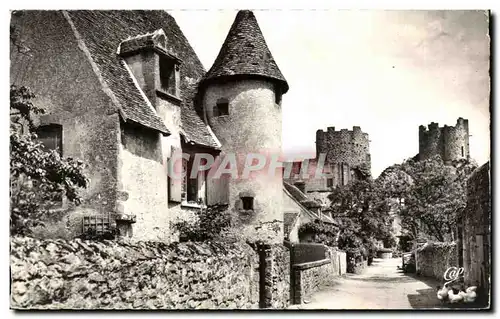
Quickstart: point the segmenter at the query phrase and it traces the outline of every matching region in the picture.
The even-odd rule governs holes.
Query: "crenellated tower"
[[[326,153],[326,162],[334,164],[343,163],[347,164],[352,167],[362,165],[366,165],[370,170],[371,166],[371,161],[369,149],[369,138],[368,134],[363,132],[359,126],[354,126],[352,132],[346,129],[342,129],[336,132],[335,127],[328,127],[326,131],[320,130],[316,131],[316,153],[318,158],[321,153]]]
[[[281,107],[281,97],[289,88],[266,43],[253,12],[246,10],[238,12],[225,41],[213,65],[204,78],[201,86],[203,107],[206,121],[220,141],[225,154],[236,154],[239,168],[244,167],[246,155],[253,153],[265,153],[277,156],[281,153],[282,116]],[[270,241],[281,242],[283,237],[282,177],[279,169],[277,174],[262,173],[246,178],[229,179],[230,209],[235,220],[241,224],[244,237],[255,239],[266,235],[266,229],[272,225],[281,227],[279,231],[269,231]]]
[[[466,159],[470,158],[469,137],[469,133],[468,120],[459,117],[455,126],[449,126],[439,127],[439,124],[433,122],[429,124],[427,128],[422,125],[419,128],[419,159],[424,160],[439,154],[445,163],[464,158]]]

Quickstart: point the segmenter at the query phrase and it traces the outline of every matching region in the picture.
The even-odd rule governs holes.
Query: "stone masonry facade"
[[[477,285],[483,296],[488,296],[490,291],[491,281],[491,214],[491,178],[490,163],[488,162],[476,170],[469,179],[467,185],[467,204],[460,218],[459,236],[461,243],[461,252],[458,253],[462,258],[462,265],[464,268],[464,280],[466,285]]]
[[[316,131],[316,154],[317,158],[321,153],[326,153],[326,163],[339,164],[343,163],[353,167],[364,165],[371,167],[371,160],[369,150],[369,137],[367,133],[363,133],[359,126],[354,126],[352,131],[345,129],[339,131],[335,131],[335,127],[328,127],[326,131],[320,130]]]
[[[444,125],[443,127],[439,127],[439,124],[434,122],[430,123],[427,128],[422,125],[419,128],[419,152],[418,157],[421,161],[439,154],[445,163],[464,158],[466,159],[470,158],[469,137],[469,127],[467,119],[460,118],[459,117],[455,126]]]

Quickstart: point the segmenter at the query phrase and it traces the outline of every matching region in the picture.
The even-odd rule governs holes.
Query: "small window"
[[[282,98],[282,94],[280,89],[276,89],[275,92],[275,103],[279,105],[281,105]]]
[[[39,140],[47,151],[56,150],[62,157],[62,126],[57,124],[51,124],[47,125],[39,126],[36,131]]]
[[[461,150],[462,157],[464,157],[464,148],[462,145]]]
[[[229,113],[229,101],[226,99],[221,99],[217,100],[216,106],[214,109],[214,116],[219,116],[228,115]]]
[[[333,179],[332,178],[328,178],[327,181],[327,187],[333,187]]]
[[[344,166],[345,165],[341,164],[341,184],[343,185],[347,184],[345,182],[345,177]]]
[[[161,90],[173,96],[177,96],[178,88],[176,73],[178,71],[178,67],[175,62],[171,59],[164,57],[160,57],[160,78]]]
[[[253,210],[253,197],[241,197],[242,202],[244,211],[245,210]]]

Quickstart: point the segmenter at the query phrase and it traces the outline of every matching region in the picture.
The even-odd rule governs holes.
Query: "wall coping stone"
[[[317,261],[309,262],[298,264],[293,265],[294,270],[303,270],[307,269],[321,266],[327,264],[331,262],[331,261],[328,257],[328,259],[319,260]]]

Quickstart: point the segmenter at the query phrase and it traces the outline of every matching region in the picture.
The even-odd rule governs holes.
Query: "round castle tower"
[[[252,240],[263,239],[267,242],[281,242],[283,238],[283,211],[282,198],[283,190],[281,170],[277,169],[274,174],[268,174],[264,169],[247,178],[242,178],[241,174],[248,154],[255,153],[266,153],[266,160],[271,158],[267,155],[279,156],[281,152],[281,133],[282,129],[281,96],[288,91],[288,85],[272,56],[253,13],[249,11],[239,11],[224,43],[212,67],[207,73],[202,82],[202,102],[206,120],[221,143],[223,152],[227,155],[236,154],[239,171],[239,179],[230,178],[229,189],[230,208],[234,221],[241,226],[243,236]]]
[[[318,130],[316,133],[316,148],[317,158],[322,153],[326,154],[326,162],[330,164],[339,164],[343,163],[348,165],[351,167],[355,167],[364,164],[370,169],[371,167],[371,162],[369,148],[369,137],[367,133],[363,133],[359,126],[354,126],[352,131],[345,129],[339,131],[335,131],[335,127],[328,127],[326,132],[322,130]]]
[[[455,126],[449,126],[439,127],[438,123],[430,123],[427,130],[422,124],[419,128],[419,159],[424,160],[439,154],[445,163],[464,158],[466,159],[470,158],[468,120],[459,117]]]

